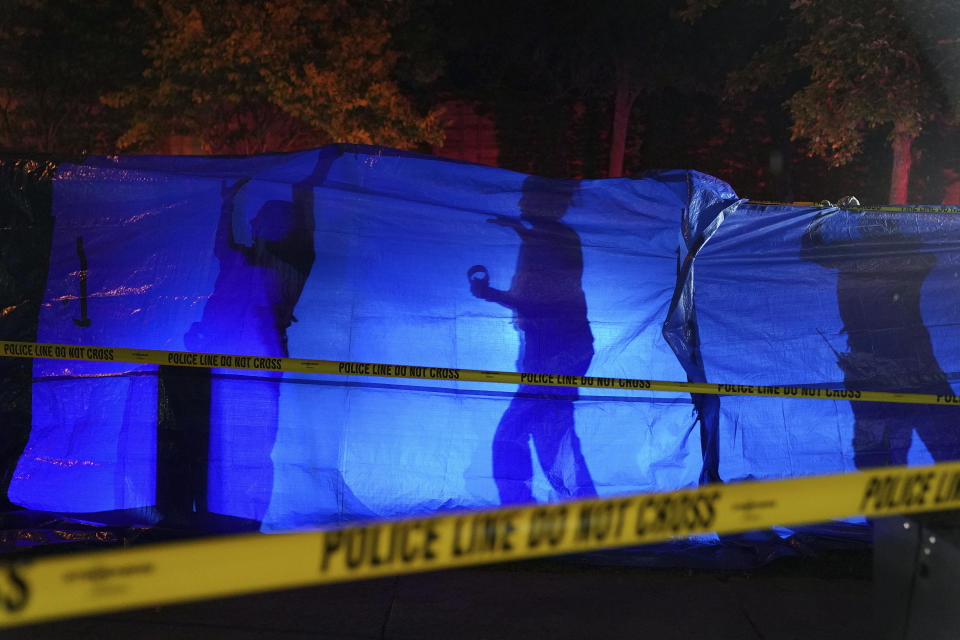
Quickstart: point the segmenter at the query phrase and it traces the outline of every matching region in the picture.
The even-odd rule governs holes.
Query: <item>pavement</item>
[[[165,639],[235,638],[241,640],[320,638],[351,640],[372,639],[454,638],[458,640],[510,638],[574,638],[729,639],[788,640],[875,637],[872,627],[872,551],[856,548],[804,556],[781,557],[755,568],[741,569],[630,566],[625,556],[575,556],[339,584],[169,606],[29,626],[6,631],[1,638],[60,639],[110,638]]]

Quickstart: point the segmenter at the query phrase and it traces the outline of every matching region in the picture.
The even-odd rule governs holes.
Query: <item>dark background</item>
[[[67,154],[160,153],[234,154],[288,151],[335,142],[382,144],[480,162],[550,177],[599,178],[673,168],[696,169],[728,181],[740,195],[757,200],[818,201],[856,194],[862,203],[960,203],[956,113],[960,10],[950,0],[882,1],[770,0],[608,0],[594,5],[568,0],[462,2],[458,0],[194,0],[7,0],[0,25],[0,152]]]

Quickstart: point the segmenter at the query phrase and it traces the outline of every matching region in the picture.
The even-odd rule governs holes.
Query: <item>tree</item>
[[[438,46],[446,62],[446,73],[437,91],[446,98],[470,101],[483,114],[492,116],[496,123],[500,165],[511,169],[559,178],[568,174],[569,154],[567,135],[576,94],[566,70],[557,64],[558,42],[564,35],[557,32],[558,20],[548,3],[540,0],[518,3],[507,0],[494,0],[484,3],[465,3],[459,0],[430,0],[429,21],[433,24]]]
[[[129,124],[124,113],[106,109],[98,98],[137,78],[142,68],[141,43],[147,32],[144,18],[124,0],[5,0],[0,16],[0,148],[13,151],[67,154],[113,152],[115,139]]]
[[[492,1],[471,6],[434,0],[446,12],[444,22],[453,26],[448,49],[453,83],[493,111],[499,128],[510,127],[509,135],[502,136],[501,157],[508,162],[517,155],[513,168],[560,176],[568,166],[559,166],[561,157],[569,153],[569,132],[576,121],[592,134],[594,121],[606,119],[601,145],[584,130],[583,145],[607,150],[604,163],[608,177],[622,176],[631,115],[638,98],[655,96],[666,87],[689,89],[697,80],[687,61],[689,49],[696,45],[690,37],[693,29],[674,19],[671,0],[614,0],[591,4],[576,0]],[[592,166],[592,158],[582,158],[579,166]],[[523,142],[515,145],[511,137]]]
[[[403,148],[441,141],[442,129],[435,113],[419,114],[391,76],[401,55],[392,48],[388,21],[391,2],[372,0],[347,1],[273,0],[258,2],[239,0],[139,0],[141,7],[152,15],[157,31],[145,49],[149,64],[142,81],[105,97],[105,104],[134,111],[134,124],[120,139],[121,148],[148,149],[171,132],[198,137],[211,153],[250,153],[292,150],[329,142],[377,144]]]
[[[689,88],[695,83],[692,71],[686,64],[691,30],[675,20],[672,12],[674,3],[664,0],[640,3],[630,0],[615,0],[593,5],[581,2],[572,2],[556,14],[560,20],[559,37],[554,40],[556,47],[548,68],[563,69],[579,99],[600,98],[609,101],[609,152],[606,177],[619,177],[623,175],[626,146],[631,116],[637,100],[643,95],[652,96],[669,87]]]
[[[912,145],[926,123],[941,107],[921,58],[920,49],[907,21],[894,4],[867,0],[832,3],[821,0],[794,3],[800,19],[810,27],[810,36],[795,53],[799,63],[810,69],[811,81],[787,102],[793,117],[795,135],[808,140],[811,151],[839,165],[847,162],[861,150],[865,128],[889,127],[893,158],[889,197],[891,204],[907,203],[907,188],[912,160]]]
[[[893,158],[888,202],[906,204],[913,143],[927,123],[947,110],[941,84],[923,51],[931,36],[907,15],[933,15],[947,7],[947,0],[917,0],[909,5],[890,0],[851,0],[841,3],[824,0],[794,0],[791,4],[786,38],[763,47],[747,66],[731,75],[731,92],[762,91],[782,85],[784,78],[799,71],[807,78],[785,103],[793,121],[793,139],[806,141],[809,153],[823,158],[835,167],[846,164],[862,152],[865,133],[872,129],[886,128]],[[714,0],[688,3],[702,10],[705,4],[716,5]]]

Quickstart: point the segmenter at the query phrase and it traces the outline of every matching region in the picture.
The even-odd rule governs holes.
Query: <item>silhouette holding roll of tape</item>
[[[490,274],[484,265],[474,265],[467,273],[471,293],[479,298],[500,304],[512,310],[521,341],[518,368],[524,372],[581,376],[586,374],[594,354],[593,341],[582,284],[583,262],[580,238],[574,230],[560,221],[577,191],[577,182],[528,177],[523,184],[519,219],[499,215],[488,222],[512,229],[521,239],[516,269],[509,290],[500,290],[490,286]],[[533,469],[529,443],[531,438],[541,466],[550,484],[560,497],[595,496],[596,491],[585,461],[575,429],[574,403],[579,397],[577,387],[549,387],[522,384],[499,423],[493,440],[493,471],[502,504],[533,502],[532,487]]]

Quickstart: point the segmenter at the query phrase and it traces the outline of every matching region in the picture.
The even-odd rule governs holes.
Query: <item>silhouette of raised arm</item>
[[[249,182],[250,178],[244,178],[230,185],[225,180],[221,186],[221,213],[215,238],[214,254],[219,259],[223,259],[228,251],[236,251],[240,249],[241,245],[237,243],[233,233],[233,218],[235,211],[235,199],[240,190]]]

